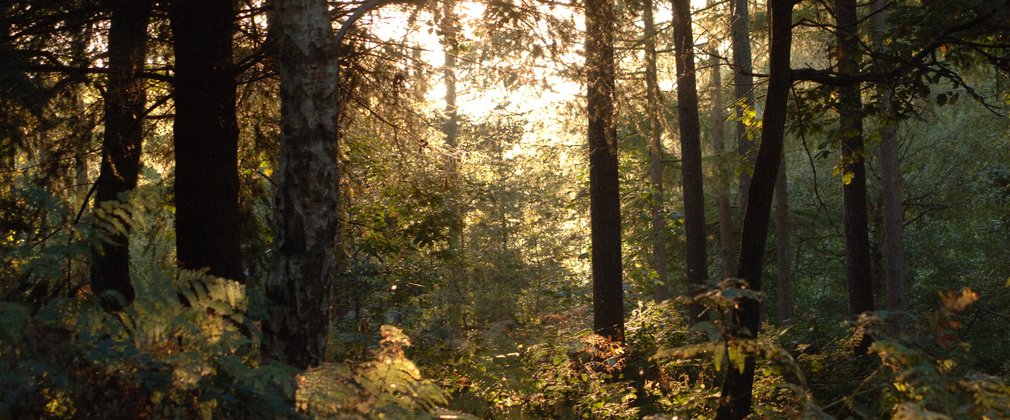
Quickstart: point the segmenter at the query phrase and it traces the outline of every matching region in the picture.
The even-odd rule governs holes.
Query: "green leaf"
[[[720,345],[715,347],[713,360],[715,369],[717,372],[721,371],[722,363],[725,353],[725,347]]]
[[[746,354],[741,350],[739,346],[730,346],[729,351],[729,361],[734,365],[741,374],[744,372],[746,359]]]

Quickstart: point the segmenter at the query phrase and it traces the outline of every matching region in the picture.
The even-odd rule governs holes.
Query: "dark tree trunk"
[[[732,209],[729,194],[729,167],[726,157],[725,137],[724,126],[726,119],[723,113],[722,92],[722,84],[720,59],[716,53],[718,42],[711,42],[712,54],[710,64],[712,72],[711,81],[711,106],[712,144],[717,157],[716,184],[716,204],[718,213],[720,254],[722,262],[721,278],[727,278],[734,276],[735,262]]]
[[[748,0],[730,0],[731,16],[731,40],[733,52],[734,76],[734,92],[737,102],[736,111],[738,120],[736,133],[740,166],[739,171],[739,208],[741,219],[746,210],[751,171],[755,163],[751,151],[751,142],[748,138],[746,125],[742,121],[744,109],[753,107],[755,102],[753,88],[751,43],[749,29],[749,19]]]
[[[707,281],[706,236],[703,179],[697,87],[693,48],[694,47],[691,21],[690,0],[673,0],[673,13],[674,43],[677,71],[678,112],[681,152],[686,242],[685,254],[688,286],[693,290],[703,287]],[[691,313],[692,320],[696,319],[698,312],[696,307]]]
[[[176,113],[174,122],[176,231],[177,257],[180,267],[188,269],[208,269],[211,275],[244,281],[240,251],[237,158],[236,87],[236,71],[232,62],[232,35],[236,14],[234,1],[229,0],[174,0],[170,13],[175,53],[175,73],[173,97]]]
[[[279,67],[281,82],[281,113],[282,120],[280,172],[275,200],[276,210],[275,246],[267,294],[283,314],[272,321],[269,326],[271,352],[285,362],[301,368],[317,365],[322,361],[329,322],[329,298],[336,271],[339,200],[338,141],[338,88],[336,84],[338,67],[325,0],[277,0],[275,4]]]
[[[104,203],[119,200],[120,194],[136,188],[138,178],[143,134],[142,125],[146,102],[145,82],[142,78],[146,54],[147,27],[151,11],[151,0],[117,0],[110,2],[111,18],[109,33],[109,68],[108,83],[105,99],[105,131],[103,140],[100,173],[97,180],[95,206],[100,207]],[[128,305],[134,298],[134,289],[131,283],[129,267],[129,227],[125,224],[127,232],[109,232],[108,240],[100,249],[96,249],[91,270],[91,289],[97,294],[107,291],[117,291]],[[121,309],[118,302],[103,300],[103,305],[110,309]]]
[[[868,221],[864,150],[860,91],[858,84],[850,84],[838,88],[839,101],[837,108],[839,115],[839,130],[841,137],[841,156],[843,168],[843,189],[844,231],[846,247],[845,259],[850,315],[855,317],[864,312],[873,310],[873,299]],[[837,38],[839,57],[839,73],[853,75],[857,73],[860,54],[859,48],[858,25],[855,0],[835,0],[835,9],[838,27]],[[870,342],[864,340],[857,350],[862,354]]]
[[[590,158],[590,204],[594,317],[594,331],[615,341],[623,341],[624,336],[621,245],[621,231],[617,141],[614,120],[614,100],[615,70],[613,41],[615,15],[609,0],[586,0],[586,62],[588,93],[588,138]]]
[[[652,0],[645,0],[643,14],[645,34],[645,71],[648,127],[649,145],[649,173],[651,193],[650,210],[651,223],[652,263],[658,277],[658,283],[655,289],[654,296],[657,301],[669,300],[671,287],[669,282],[668,259],[666,248],[666,219],[663,209],[665,198],[663,176],[663,164],[662,127],[660,118],[661,96],[658,85],[656,41],[657,33],[654,20]]]
[[[882,216],[883,222],[886,290],[887,298],[887,310],[900,311],[905,309],[907,304],[907,293],[905,285],[906,266],[903,243],[903,227],[904,223],[902,198],[903,182],[900,168],[899,147],[896,134],[897,128],[892,102],[891,86],[882,85],[876,90],[879,96],[878,109],[878,131],[880,136],[883,200]],[[872,17],[874,50],[884,53],[888,52],[883,38],[887,28],[887,1],[877,0],[875,4],[876,11]]]
[[[747,281],[751,289],[760,291],[766,241],[769,226],[772,200],[782,152],[788,97],[791,81],[789,64],[792,32],[792,16],[793,0],[769,0],[769,9],[771,30],[770,39],[770,73],[765,111],[763,116],[762,139],[758,152],[753,176],[748,193],[748,202],[742,227],[740,262],[737,276]],[[717,419],[742,419],[750,413],[751,408],[755,361],[753,357],[747,357],[743,372],[729,367],[723,386],[719,409],[717,413]],[[758,335],[761,318],[761,302],[745,298],[734,314],[734,322],[738,329],[733,333],[737,338],[752,338]]]
[[[776,246],[778,281],[778,309],[780,323],[793,318],[793,304],[792,281],[790,268],[791,262],[789,247],[790,247],[789,207],[788,196],[788,188],[786,170],[786,162],[784,152],[780,159],[780,164],[775,187],[775,200]]]

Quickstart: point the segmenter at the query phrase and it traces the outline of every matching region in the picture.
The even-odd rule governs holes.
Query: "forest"
[[[1010,419],[1010,212],[1010,2],[986,0],[133,0],[0,0],[0,418],[605,418]]]

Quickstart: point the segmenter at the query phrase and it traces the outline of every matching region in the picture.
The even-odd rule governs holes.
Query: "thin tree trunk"
[[[645,37],[644,45],[645,51],[646,110],[649,128],[649,173],[651,193],[650,211],[653,260],[653,267],[659,277],[654,293],[655,300],[660,301],[669,299],[671,288],[669,281],[668,260],[666,249],[666,219],[663,209],[665,198],[663,178],[663,167],[662,124],[660,118],[661,94],[659,90],[657,72],[656,31],[653,12],[653,0],[645,0],[643,14]]]
[[[729,194],[729,167],[726,156],[724,125],[726,119],[723,113],[722,92],[722,84],[720,59],[716,53],[718,44],[713,41],[710,46],[712,50],[710,64],[712,72],[711,81],[711,107],[712,143],[717,157],[716,184],[716,204],[718,213],[720,253],[722,262],[722,278],[733,277],[735,270],[735,264],[732,209]]]
[[[738,152],[740,165],[739,170],[739,210],[741,217],[745,214],[751,173],[755,163],[751,150],[751,142],[748,138],[746,125],[742,122],[745,108],[753,108],[755,100],[753,88],[751,43],[749,29],[750,20],[748,6],[748,0],[730,0],[731,14],[731,40],[733,52],[734,76],[734,93],[737,101],[736,112],[738,120],[736,131]]]
[[[792,31],[792,16],[793,0],[769,0],[770,30],[770,74],[762,130],[762,140],[758,151],[753,178],[748,191],[748,202],[742,226],[740,261],[737,277],[747,281],[751,289],[759,292],[762,288],[762,275],[765,249],[770,217],[772,200],[783,147],[786,113],[791,80],[789,67]],[[747,357],[743,371],[730,367],[723,384],[717,418],[729,420],[742,419],[751,413],[751,408],[755,361],[753,357]],[[761,301],[744,298],[738,309],[734,311],[733,320],[737,328],[733,338],[755,338],[759,332],[761,317]]]
[[[326,0],[278,0],[274,3],[278,42],[278,60],[281,82],[281,115],[282,119],[280,173],[275,201],[276,209],[275,246],[267,294],[284,315],[272,321],[269,329],[272,336],[269,344],[274,356],[301,369],[319,364],[324,354],[329,315],[330,286],[335,279],[339,208],[338,134],[337,62]]]
[[[610,0],[586,0],[586,59],[588,94],[588,138],[590,157],[590,204],[594,317],[594,331],[613,340],[624,342],[622,276],[620,204],[616,128],[614,121],[614,97],[615,75],[613,36],[615,29],[615,15]]]
[[[462,329],[464,300],[462,282],[464,277],[462,260],[463,242],[463,221],[461,205],[461,193],[458,160],[459,156],[458,143],[460,120],[456,100],[457,96],[456,57],[458,46],[456,36],[458,23],[454,10],[455,0],[443,0],[440,24],[440,41],[444,56],[443,76],[446,89],[444,110],[446,119],[443,124],[442,130],[445,137],[447,182],[445,201],[450,220],[448,222],[448,246],[451,289],[451,303],[452,307],[448,309],[452,315],[450,330],[454,333]]]
[[[778,310],[780,322],[785,322],[793,317],[793,297],[791,273],[790,242],[789,210],[788,197],[788,188],[786,170],[787,163],[785,157],[783,147],[783,153],[780,157],[780,163],[775,186],[775,196],[776,204],[775,208],[776,240],[778,283]]]
[[[116,0],[111,3],[111,19],[109,33],[109,70],[108,85],[105,100],[105,132],[103,140],[100,173],[97,180],[95,206],[99,207],[104,203],[119,200],[120,194],[136,188],[139,171],[143,133],[142,128],[143,116],[146,104],[145,82],[142,78],[146,54],[147,27],[151,11],[151,2],[147,0]],[[129,267],[129,225],[124,223],[126,231],[118,232],[108,232],[109,236],[102,249],[96,250],[91,269],[91,290],[97,294],[107,291],[115,291],[121,295],[126,305],[134,300],[134,289],[131,283]],[[120,303],[103,299],[103,305],[110,309],[120,309]]]
[[[685,256],[689,289],[697,289],[704,286],[707,281],[706,232],[704,208],[704,197],[699,115],[693,47],[693,39],[690,4],[689,0],[673,0],[674,39],[677,73],[678,110],[683,182],[686,243]],[[697,308],[692,308],[692,320],[696,319],[699,313]]]
[[[174,125],[176,232],[177,257],[180,267],[188,269],[208,269],[211,275],[244,281],[240,250],[237,157],[236,87],[235,70],[232,60],[232,36],[236,14],[234,1],[229,0],[175,0],[170,11],[171,26],[174,38],[175,62],[175,79],[173,95],[176,112]]]
[[[850,316],[855,317],[864,312],[873,310],[873,297],[869,240],[864,148],[860,93],[858,83],[838,88],[839,102],[837,110],[839,114],[839,131],[842,138],[841,151],[843,170],[843,192],[844,230],[846,247],[845,260],[849,299]],[[857,74],[860,57],[856,0],[835,0],[835,9],[838,29],[837,38],[839,57],[839,72],[843,74]],[[865,338],[856,350],[862,354],[869,345],[869,340]]]
[[[903,227],[904,223],[902,199],[903,181],[900,169],[899,148],[896,132],[897,128],[892,105],[892,93],[889,86],[879,85],[877,91],[879,99],[878,106],[878,128],[881,141],[881,152],[883,207],[885,274],[887,301],[887,310],[900,311],[906,308],[908,298],[905,286],[906,267],[903,243]],[[886,53],[887,47],[884,43],[883,36],[887,29],[887,1],[878,0],[874,3],[876,11],[872,17],[873,35],[873,45],[875,50]]]

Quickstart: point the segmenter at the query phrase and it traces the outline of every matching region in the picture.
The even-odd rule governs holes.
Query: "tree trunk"
[[[775,208],[776,240],[778,283],[778,309],[780,322],[785,322],[793,317],[793,303],[792,282],[790,269],[791,265],[790,250],[790,237],[788,191],[786,168],[786,162],[783,149],[783,154],[780,158],[779,170],[776,181],[775,192],[776,207]]]
[[[653,267],[659,277],[654,293],[656,301],[669,300],[671,288],[669,281],[668,260],[666,249],[666,219],[663,209],[664,199],[662,128],[660,116],[661,94],[659,90],[657,72],[656,31],[653,12],[653,0],[645,0],[643,14],[645,37],[644,47],[645,52],[646,109],[649,128],[649,173],[651,193],[650,212]]]
[[[792,31],[792,16],[793,0],[769,0],[770,30],[770,74],[761,136],[762,140],[758,151],[753,178],[748,191],[748,202],[742,227],[740,262],[737,276],[747,281],[751,290],[760,291],[766,241],[770,219],[771,204],[783,147],[788,94],[791,86],[790,70],[789,66]],[[746,357],[744,371],[729,367],[722,388],[722,392],[717,419],[742,419],[750,413],[751,407],[755,362],[753,357]],[[739,328],[734,331],[735,337],[746,338],[756,337],[759,331],[761,316],[761,301],[744,299],[733,315],[734,324]]]
[[[872,289],[865,167],[860,91],[858,84],[850,84],[838,88],[839,101],[836,109],[839,114],[839,130],[841,137],[841,155],[843,170],[843,196],[846,276],[848,287],[850,316],[855,317],[864,312],[873,310],[873,293]],[[860,57],[856,0],[835,0],[835,9],[838,29],[837,38],[840,74],[857,74]],[[857,350],[862,353],[870,343],[864,340]]]
[[[456,100],[457,95],[456,76],[456,55],[459,47],[456,37],[458,23],[454,10],[455,0],[443,0],[440,23],[440,41],[444,56],[443,75],[446,90],[444,99],[445,103],[444,113],[446,119],[443,124],[442,129],[445,139],[445,162],[447,174],[445,204],[449,216],[448,225],[448,248],[451,289],[450,302],[452,307],[447,308],[451,315],[450,331],[454,333],[463,329],[463,310],[464,301],[462,281],[464,276],[462,263],[463,237],[463,224],[460,182],[458,160],[460,156],[458,149],[458,143],[460,120]]]
[[[175,0],[170,11],[171,26],[174,38],[175,62],[175,79],[173,95],[176,112],[174,124],[175,160],[175,187],[177,259],[180,267],[188,269],[208,269],[211,275],[244,281],[240,251],[237,158],[236,90],[235,71],[232,61],[232,35],[236,14],[234,1],[228,0]]]
[[[736,112],[738,120],[736,133],[740,166],[738,170],[739,174],[739,206],[741,218],[745,214],[748,197],[749,184],[751,179],[751,171],[755,164],[751,151],[751,142],[748,138],[746,125],[742,122],[745,108],[753,108],[755,100],[753,88],[751,42],[750,40],[748,0],[730,0],[731,14],[731,40],[733,52],[734,74],[734,93],[737,101]]]
[[[147,28],[151,10],[151,0],[118,0],[110,2],[111,18],[108,38],[109,58],[108,84],[105,99],[105,131],[103,140],[100,172],[97,180],[95,206],[99,207],[104,203],[119,200],[120,194],[135,188],[138,180],[143,134],[142,125],[146,102],[145,82],[142,78],[146,55]],[[126,305],[134,300],[134,289],[131,283],[129,265],[129,225],[124,223],[125,231],[107,232],[109,236],[101,249],[96,249],[91,270],[91,288],[94,293],[99,294],[105,291],[115,291],[121,295]],[[103,305],[110,309],[121,309],[119,302],[102,299]]]
[[[722,262],[722,278],[733,277],[735,269],[732,211],[729,194],[729,181],[728,164],[726,158],[724,125],[726,119],[723,113],[722,92],[722,84],[720,60],[717,54],[718,43],[713,41],[709,43],[712,50],[710,64],[712,72],[711,81],[711,107],[712,143],[717,157],[716,184],[716,204],[718,213],[720,254]]]
[[[590,202],[594,320],[594,331],[613,340],[623,342],[624,337],[620,205],[616,127],[614,123],[614,100],[615,70],[613,40],[615,16],[610,0],[586,0],[586,60],[588,95],[588,138],[590,158]]]
[[[707,281],[706,235],[703,180],[698,102],[693,47],[693,39],[690,4],[690,0],[672,0],[673,10],[674,45],[676,59],[679,127],[680,136],[686,241],[685,257],[689,289],[697,289],[704,286]],[[693,308],[691,316],[693,321],[698,315],[697,308]]]
[[[906,268],[903,244],[903,227],[904,223],[902,197],[903,181],[900,169],[899,148],[896,132],[897,128],[892,103],[892,92],[890,86],[880,85],[877,90],[879,99],[878,106],[878,128],[881,141],[881,155],[883,202],[882,217],[883,221],[886,293],[887,293],[887,310],[900,311],[906,308],[908,298],[905,286],[905,278]],[[887,1],[877,0],[875,6],[876,11],[871,20],[873,28],[873,46],[876,51],[886,53],[887,49],[883,37],[887,29]]]
[[[281,115],[282,121],[280,167],[275,204],[276,208],[275,245],[271,271],[267,287],[268,296],[283,314],[272,321],[269,329],[271,353],[285,362],[301,368],[317,365],[322,361],[329,322],[329,298],[336,271],[339,184],[338,157],[338,108],[337,63],[327,4],[324,0],[278,0],[274,2],[278,48],[278,60],[281,82]]]

